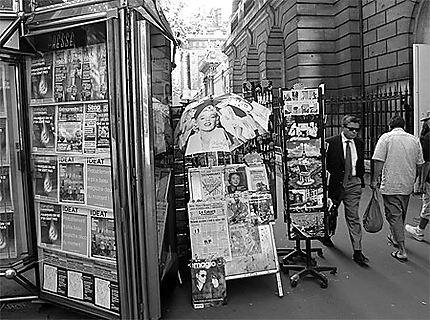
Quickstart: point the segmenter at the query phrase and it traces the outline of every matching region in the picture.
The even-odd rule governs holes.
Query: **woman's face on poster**
[[[211,111],[203,110],[198,116],[196,120],[197,126],[200,130],[209,132],[215,129],[218,117],[215,111]]]
[[[240,185],[241,181],[241,178],[239,174],[232,174],[230,178],[230,181],[231,185],[236,186]]]

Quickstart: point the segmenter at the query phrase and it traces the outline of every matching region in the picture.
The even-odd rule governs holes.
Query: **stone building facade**
[[[274,88],[289,87],[299,82],[308,87],[315,87],[324,82],[328,95],[356,95],[398,85],[411,87],[413,77],[412,72],[412,47],[414,43],[430,44],[430,1],[426,0],[234,0],[232,4],[231,32],[223,48],[229,60],[230,88],[233,92],[241,92],[242,83],[246,81],[271,80]]]

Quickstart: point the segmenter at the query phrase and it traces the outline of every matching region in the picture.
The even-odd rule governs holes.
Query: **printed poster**
[[[30,75],[31,81],[31,91],[30,100],[31,104],[53,102],[53,57],[52,53],[44,53],[42,57],[39,56],[31,59]]]
[[[91,257],[116,260],[116,251],[115,228],[113,216],[113,212],[101,210],[91,210]]]
[[[12,213],[5,219],[2,215],[2,220],[0,220],[0,259],[8,259],[17,257],[16,243],[15,230],[14,223]]]
[[[58,120],[57,124],[58,128],[57,137],[57,145],[56,152],[82,153],[83,149],[83,118],[84,120],[83,111],[83,105],[67,105],[65,106],[58,106]]]
[[[245,222],[241,223],[230,225],[230,237],[232,257],[235,258],[237,257],[248,256],[261,253],[261,249],[259,231],[258,226]]]
[[[269,191],[269,183],[266,169],[267,168],[263,165],[259,166],[246,167],[247,173],[249,190],[251,191],[260,192]]]
[[[250,209],[251,216],[255,216],[258,225],[265,224],[275,221],[272,198],[270,193],[262,193],[258,192],[250,195],[249,201]]]
[[[111,170],[111,165],[110,159],[96,158],[87,158],[87,183],[86,187],[87,193],[87,204],[90,205],[108,209],[113,209],[113,202]]]
[[[66,50],[67,68],[67,78],[65,81],[65,101],[82,101],[82,62],[83,64],[82,48],[74,48]]]
[[[224,170],[225,190],[225,194],[232,194],[236,192],[242,192],[248,190],[248,182],[246,170],[246,165],[227,165]]]
[[[54,72],[54,98],[56,102],[62,102],[66,101],[66,92],[68,77],[68,56],[69,50],[62,50],[54,52],[55,65]]]
[[[318,93],[318,89],[306,89],[302,90],[282,90],[282,97],[284,108],[284,113],[287,114],[298,115],[315,114],[319,114]]]
[[[289,190],[293,189],[308,188],[312,187],[314,188],[318,188],[322,186],[322,164],[320,159],[312,158],[295,158],[287,161],[288,181]]]
[[[319,212],[302,212],[298,213],[292,212],[290,214],[291,223],[290,226],[290,233],[292,239],[296,238],[323,237],[325,236],[324,213],[323,211]]]
[[[320,125],[321,121],[319,115],[301,115],[295,116],[287,115],[285,118],[286,126],[285,130],[286,134],[286,139],[289,141],[306,141],[310,139],[320,139],[322,131]]]
[[[224,197],[223,168],[224,167],[218,166],[217,167],[207,168],[197,168],[189,169],[189,183],[191,194],[191,200],[195,201],[198,200],[202,200],[219,199]]]
[[[44,107],[32,107],[32,114],[33,132],[32,139],[32,149],[34,152],[41,151],[54,151],[55,147],[56,133],[55,127],[56,107],[54,106],[48,106]]]
[[[251,216],[249,201],[249,195],[246,191],[241,193],[236,193],[227,197],[226,196],[227,212],[228,222],[230,227],[235,224],[240,224],[244,222],[248,222],[255,221],[256,216]]]
[[[191,262],[191,276],[192,298],[192,303],[194,308],[197,309],[222,305],[226,303],[226,289],[225,268],[225,264],[223,258],[219,258],[215,259],[193,259]]]
[[[62,223],[63,229],[62,228],[63,240],[63,251],[88,256],[88,220],[89,210],[81,208],[70,206],[62,206],[62,213],[63,219]]]
[[[323,210],[323,203],[324,195],[323,188],[322,187],[318,188],[294,189],[290,189],[289,192],[288,211],[292,213],[310,212],[321,211]]]
[[[83,164],[84,159],[80,159],[73,157],[65,157],[63,158],[59,158],[59,183],[60,187],[59,194],[59,198],[60,202],[76,203],[85,204],[84,162]]]
[[[110,133],[109,114],[108,103],[102,104],[91,104],[85,105],[84,135],[84,153],[89,154],[110,154]]]
[[[58,165],[56,156],[34,156],[34,177],[35,181],[34,185],[35,199],[49,199],[53,200],[58,201]]]
[[[67,273],[67,287],[68,291],[67,296],[71,298],[80,299],[78,300],[83,300],[84,291],[83,274],[79,272],[68,270]]]
[[[231,255],[228,231],[225,203],[224,201],[209,201],[205,202],[188,203],[189,224],[190,232],[192,257],[195,259],[210,259],[220,257],[222,257],[227,260],[231,259]]]
[[[106,52],[106,48],[104,43],[83,47],[83,54],[82,77],[82,101],[97,100],[103,100],[107,99],[107,75]]]
[[[287,151],[287,157],[290,158],[314,157],[321,157],[321,139],[313,139],[306,141],[286,141]]]
[[[40,234],[40,242],[42,246],[54,247],[61,250],[61,232],[62,230],[61,207],[60,205],[45,203],[39,203]]]

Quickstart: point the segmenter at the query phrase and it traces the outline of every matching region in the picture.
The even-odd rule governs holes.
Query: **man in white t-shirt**
[[[421,173],[421,168],[424,162],[421,146],[418,138],[404,131],[405,121],[401,116],[394,116],[389,123],[390,131],[382,135],[377,142],[372,159],[374,162],[374,168],[370,185],[372,189],[377,188],[379,178],[382,172],[380,188],[384,201],[385,212],[386,218],[390,226],[391,234],[388,235],[390,240],[398,246],[398,250],[391,253],[392,257],[401,262],[407,261],[407,255],[405,244],[404,226],[409,199],[414,190],[414,184]]]

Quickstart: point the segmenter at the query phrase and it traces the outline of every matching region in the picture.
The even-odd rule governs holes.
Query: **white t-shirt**
[[[416,171],[417,165],[422,165],[424,162],[422,151],[419,139],[399,128],[395,128],[389,132],[383,134],[379,139],[376,145],[372,159],[384,162],[380,189],[382,194],[391,195],[408,195],[412,193],[415,180],[416,180]]]

